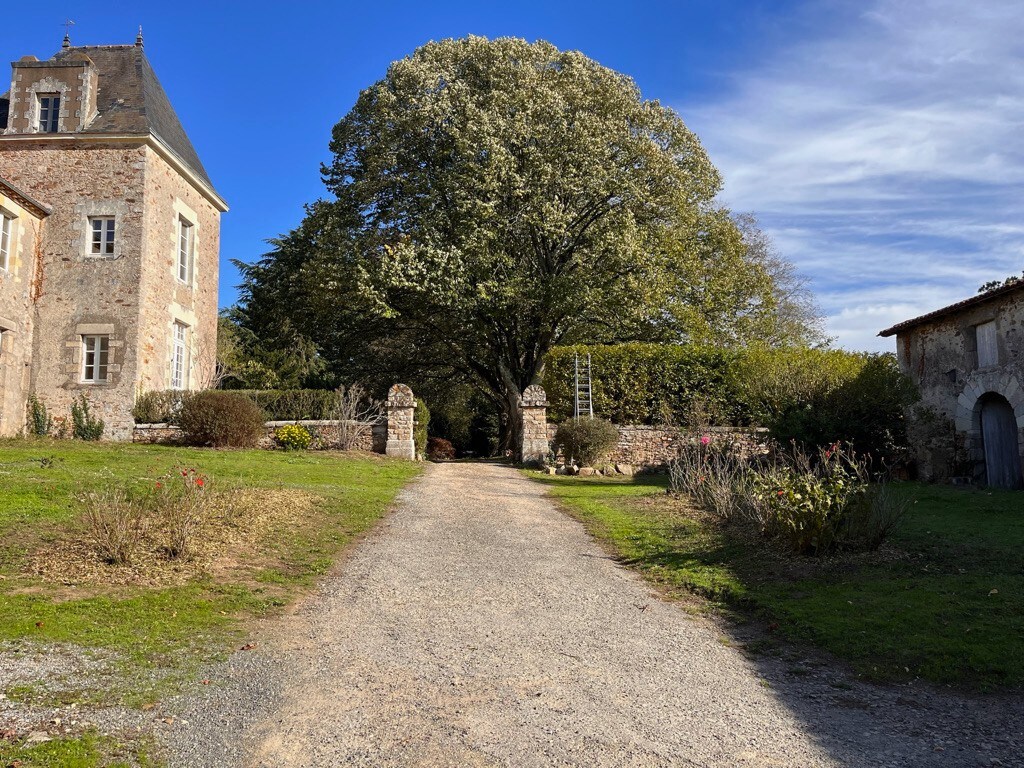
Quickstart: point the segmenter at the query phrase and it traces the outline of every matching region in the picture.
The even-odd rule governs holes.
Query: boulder
[[[578,470],[579,476],[594,476],[599,474],[598,470],[592,467],[583,467]]]
[[[620,463],[615,465],[615,471],[620,474],[627,476],[631,476],[634,475],[634,470],[632,466],[628,464],[622,464]]]

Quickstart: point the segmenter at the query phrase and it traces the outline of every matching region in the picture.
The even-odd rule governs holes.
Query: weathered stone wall
[[[12,217],[10,253],[6,270],[0,269],[0,435],[6,436],[19,434],[24,426],[26,402],[30,383],[34,313],[32,309],[33,290],[32,285],[36,264],[35,252],[42,223],[40,218],[4,193],[4,188],[0,186],[0,213]]]
[[[138,344],[140,356],[137,386],[139,391],[170,389],[173,328],[175,321],[188,325],[188,365],[186,389],[200,389],[212,386],[215,371],[219,266],[220,214],[210,201],[188,182],[151,148],[147,148],[145,183],[145,237],[142,255],[143,260]],[[181,216],[193,224],[194,244],[193,273],[187,282],[179,281],[177,270],[178,242],[178,223]]]
[[[260,448],[270,449],[276,447],[272,436],[277,427],[287,424],[299,424],[306,427],[314,437],[312,448],[318,450],[326,450],[337,449],[340,429],[338,421],[305,420],[297,422],[289,421],[267,422],[264,435],[259,444]],[[136,424],[132,432],[132,442],[144,444],[175,444],[183,442],[183,434],[179,427],[168,424]],[[387,436],[387,427],[383,422],[363,423],[364,428],[354,449],[369,452],[384,453]]]
[[[980,480],[984,478],[984,456],[980,423],[980,400],[988,393],[1003,395],[1013,407],[1018,426],[1018,441],[1024,461],[1024,289],[911,328],[897,336],[897,351],[900,367],[917,384],[922,400],[910,410],[909,431],[921,478],[940,481],[957,476]],[[978,369],[976,326],[990,321],[995,321],[999,365]]]
[[[0,153],[0,174],[53,209],[44,226],[35,305],[33,359],[30,387],[56,417],[67,416],[72,402],[81,394],[87,394],[96,412],[107,424],[106,438],[128,439],[131,433],[138,361],[139,291],[142,275],[146,150],[142,143],[111,146],[79,140],[72,144],[51,141],[6,143]],[[90,385],[81,381],[82,334],[108,334],[111,340],[107,383]],[[90,256],[88,216],[110,215],[116,217],[116,248],[113,256]]]
[[[693,432],[670,426],[618,425],[619,438],[617,446],[607,459],[608,463],[629,465],[636,469],[656,469],[666,467],[676,456],[683,441],[700,439]],[[737,442],[752,448],[765,440],[767,430],[750,428],[712,427],[705,431],[716,441],[728,441]],[[557,424],[548,424],[548,439],[553,441],[557,430]]]

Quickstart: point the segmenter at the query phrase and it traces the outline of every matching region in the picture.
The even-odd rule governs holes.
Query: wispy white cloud
[[[1024,270],[1024,15],[1013,0],[964,3],[959,0],[874,0],[857,16],[836,13],[837,24],[821,26],[813,39],[773,52],[752,71],[735,73],[730,90],[709,103],[681,105],[681,111],[700,136],[726,179],[723,200],[735,209],[755,211],[784,254],[809,276],[840,346],[855,349],[892,349],[892,342],[874,337],[879,329],[973,294],[981,282]]]

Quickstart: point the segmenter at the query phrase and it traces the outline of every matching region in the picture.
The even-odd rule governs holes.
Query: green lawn
[[[904,489],[915,499],[904,522],[880,553],[832,558],[824,562],[784,556],[765,544],[713,523],[681,501],[665,495],[666,478],[566,478],[535,475],[559,501],[624,562],[670,591],[707,598],[700,605],[740,617],[757,615],[783,638],[814,644],[851,663],[860,674],[877,680],[923,679],[970,689],[1024,688],[1024,548],[1024,493],[990,492],[908,483]]]
[[[19,685],[5,692],[10,698],[64,704],[71,702],[147,706],[192,681],[198,666],[245,642],[249,620],[280,608],[299,596],[335,562],[347,544],[370,527],[388,510],[398,490],[421,470],[416,464],[362,454],[345,455],[307,452],[229,451],[121,444],[12,440],[0,442],[0,641],[25,646],[72,646],[116,660],[118,674],[103,685],[54,691],[50,686]],[[185,583],[157,586],[54,582],[32,574],[28,565],[34,553],[82,529],[76,495],[103,487],[148,485],[176,467],[192,467],[210,477],[210,486],[221,489],[263,489],[266,493],[303,492],[310,518],[267,536],[252,564],[214,576],[198,574]],[[22,759],[24,765],[105,765],[110,753],[107,742],[86,733],[79,738],[29,748],[0,739],[0,766]]]

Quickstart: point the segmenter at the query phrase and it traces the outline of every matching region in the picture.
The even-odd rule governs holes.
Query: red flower
[[[182,471],[181,473],[183,477],[187,477],[188,473],[187,471]]]
[[[204,486],[204,481],[201,477],[195,481],[195,482],[197,486],[202,487]]]
[[[162,487],[162,483],[158,482],[157,482],[155,486],[156,488],[160,488]]]
[[[780,496],[784,495],[784,490],[778,490],[777,492],[777,496]]]

